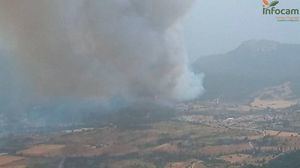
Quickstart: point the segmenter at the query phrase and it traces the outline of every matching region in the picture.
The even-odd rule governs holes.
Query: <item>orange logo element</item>
[[[270,4],[269,0],[262,0],[264,5],[264,7],[268,7]]]
[[[274,7],[280,2],[276,0],[275,0],[271,2],[268,0],[261,0],[263,1],[263,5],[265,8]]]

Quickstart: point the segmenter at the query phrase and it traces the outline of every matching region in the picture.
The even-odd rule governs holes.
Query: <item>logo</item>
[[[300,10],[296,8],[278,8],[279,5],[277,4],[282,4],[277,0],[272,0],[274,1],[266,0],[262,0],[263,6],[263,15],[275,15],[278,21],[299,21],[300,19]]]
[[[275,1],[277,0],[271,2],[268,0],[263,0],[263,4],[264,8],[266,8],[275,7],[278,3],[279,5],[279,1]]]

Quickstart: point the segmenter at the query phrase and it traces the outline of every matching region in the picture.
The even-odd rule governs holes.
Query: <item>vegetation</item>
[[[296,151],[286,154],[282,155],[266,164],[261,166],[248,165],[243,168],[296,168],[300,167],[300,151]]]
[[[193,65],[194,69],[198,72],[202,72],[206,74],[204,84],[207,92],[201,99],[208,99],[222,97],[223,99],[236,100],[241,100],[249,99],[250,95],[267,87],[274,86],[290,81],[294,91],[297,96],[300,96],[300,78],[299,74],[300,68],[299,64],[300,60],[299,54],[300,52],[300,45],[283,44],[270,41],[250,41],[243,44],[235,50],[222,55],[216,55],[204,57],[200,57]]]

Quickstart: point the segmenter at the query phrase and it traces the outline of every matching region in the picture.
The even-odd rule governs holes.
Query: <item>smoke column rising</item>
[[[0,72],[0,79],[5,78],[6,83],[1,83],[0,87],[1,91],[0,100],[7,105],[11,104],[16,111],[17,105],[21,109],[52,99],[58,101],[87,100],[93,99],[97,101],[108,100],[114,97],[122,97],[131,102],[143,99],[150,100],[157,97],[161,100],[172,101],[190,100],[200,95],[203,90],[202,83],[202,75],[197,75],[190,71],[188,65],[188,59],[183,42],[180,20],[189,9],[194,0],[84,0],[0,0],[0,39],[1,49],[0,61],[6,60],[6,71]]]

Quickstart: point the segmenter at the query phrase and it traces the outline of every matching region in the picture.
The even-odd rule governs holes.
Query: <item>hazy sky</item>
[[[209,54],[222,53],[226,52],[235,48],[244,41],[252,39],[264,39],[273,40],[290,43],[300,43],[300,22],[278,22],[274,16],[262,16],[262,4],[261,0],[237,0],[215,1],[209,1],[198,0],[191,11],[185,22],[186,45],[191,58]],[[300,0],[282,0],[278,6],[278,8],[296,8],[300,9]]]

